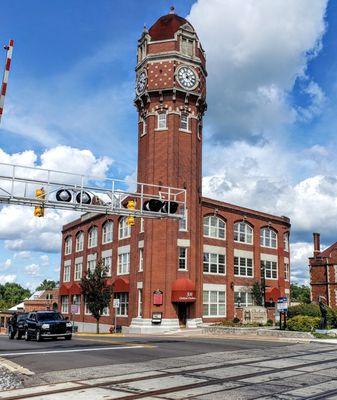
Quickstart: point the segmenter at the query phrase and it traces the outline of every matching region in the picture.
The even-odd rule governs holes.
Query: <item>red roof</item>
[[[190,25],[187,20],[175,14],[168,14],[159,18],[153,26],[149,29],[149,33],[153,41],[164,40],[174,38],[174,35],[181,26],[187,23]]]
[[[329,247],[320,253],[319,254],[320,257],[328,257],[326,258],[330,257],[331,252],[332,252],[337,250],[337,242],[336,242]]]

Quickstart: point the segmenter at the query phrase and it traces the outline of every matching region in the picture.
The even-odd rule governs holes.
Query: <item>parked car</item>
[[[10,321],[8,328],[8,334],[10,339],[14,339],[17,334],[17,339],[21,339],[25,332],[25,322],[28,316],[28,313],[22,313],[20,314],[16,314],[15,321],[14,323],[13,318]]]
[[[34,337],[38,341],[48,338],[56,339],[59,337],[63,337],[69,341],[72,337],[72,323],[65,319],[60,313],[53,311],[36,311],[29,314],[25,324],[25,340],[27,341]]]

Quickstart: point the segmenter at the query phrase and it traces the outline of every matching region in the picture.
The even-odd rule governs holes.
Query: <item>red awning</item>
[[[278,298],[281,297],[280,292],[280,290],[276,287],[266,287],[265,294],[265,298],[266,302],[271,302],[269,301],[276,302],[277,302]]]
[[[78,295],[82,294],[82,290],[80,285],[75,283],[73,283],[69,290],[69,293],[72,295]]]
[[[185,278],[180,278],[182,279],[178,279],[173,283],[172,288],[172,296],[171,301],[174,302],[194,302],[196,299],[196,292],[194,283],[190,280]]]
[[[113,286],[113,292],[129,292],[129,286],[130,288],[129,279],[125,277],[120,277],[115,280]]]
[[[66,285],[61,285],[59,289],[59,295],[69,295],[69,291],[70,287]]]

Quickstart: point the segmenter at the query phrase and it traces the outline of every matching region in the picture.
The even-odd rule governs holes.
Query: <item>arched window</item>
[[[221,239],[225,239],[225,222],[221,219],[215,216],[207,216],[205,217],[204,218],[204,236],[207,237]]]
[[[253,243],[253,231],[252,227],[248,224],[244,222],[238,222],[234,224],[234,241],[237,242],[251,244]]]
[[[88,248],[92,248],[97,246],[97,240],[98,234],[97,227],[93,227],[89,230],[88,239]]]
[[[84,251],[83,250],[84,246],[84,236],[83,232],[79,232],[76,236],[76,252]]]
[[[264,247],[273,248],[277,248],[277,234],[273,229],[269,228],[262,228],[260,232],[260,245]]]
[[[102,243],[104,244],[109,243],[113,241],[113,223],[112,221],[108,221],[104,223],[102,231]]]
[[[131,225],[130,227],[127,223],[127,219],[128,218],[124,217],[119,221],[119,239],[123,239],[127,238],[131,236]]]
[[[65,255],[67,255],[71,254],[72,250],[72,239],[69,235],[65,240]]]

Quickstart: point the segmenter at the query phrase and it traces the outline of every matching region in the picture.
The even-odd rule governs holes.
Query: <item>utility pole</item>
[[[12,38],[9,42],[9,44],[4,46],[4,48],[7,52],[6,59],[5,68],[2,83],[0,97],[0,123],[1,125],[1,120],[3,113],[5,97],[7,89],[9,74],[11,64],[13,49],[14,44],[14,40]]]

